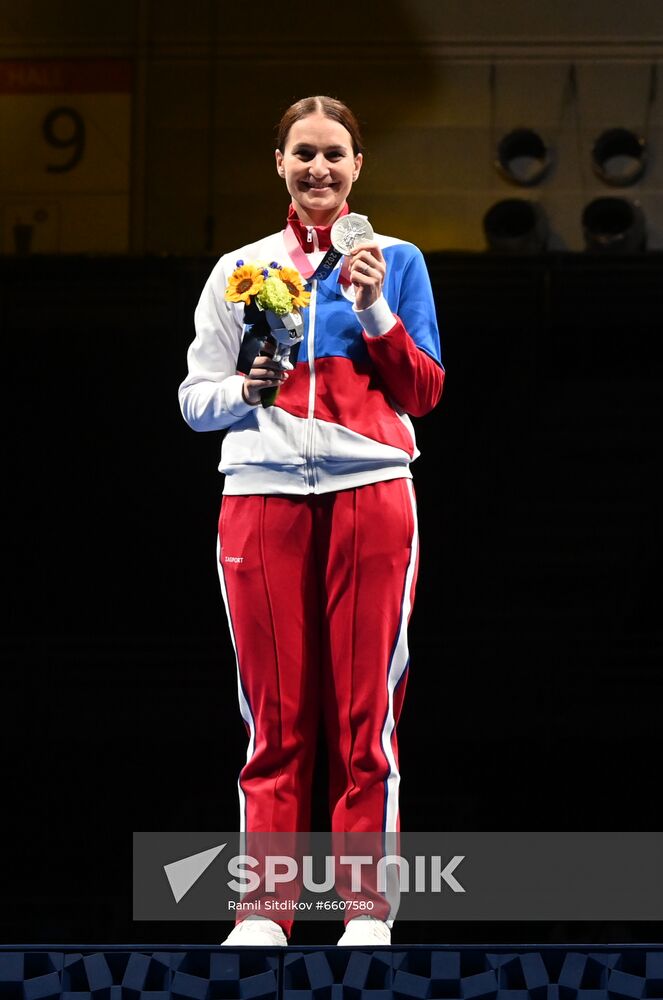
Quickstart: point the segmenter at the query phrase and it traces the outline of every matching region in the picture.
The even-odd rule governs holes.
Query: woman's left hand
[[[376,242],[365,243],[353,250],[350,256],[350,277],[355,290],[355,304],[357,309],[364,309],[372,305],[381,296],[386,269],[386,263],[380,248]]]

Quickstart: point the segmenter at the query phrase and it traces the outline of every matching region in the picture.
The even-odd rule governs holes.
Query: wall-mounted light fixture
[[[551,158],[549,150],[541,136],[531,128],[517,128],[504,135],[497,144],[495,166],[498,172],[505,180],[522,187],[530,187],[539,183],[547,173],[551,165]]]
[[[644,213],[639,203],[618,197],[599,197],[590,202],[583,211],[582,220],[586,249],[603,252],[632,253],[644,250],[646,245],[646,230]]]
[[[643,176],[646,166],[646,143],[644,138],[625,128],[611,128],[601,133],[594,142],[591,157],[594,172],[603,182],[612,186],[623,187],[633,184]]]
[[[529,200],[513,198],[500,201],[491,206],[483,217],[483,225],[485,237],[490,250],[524,253],[538,252],[545,249],[548,237],[548,224],[544,213],[538,204]]]

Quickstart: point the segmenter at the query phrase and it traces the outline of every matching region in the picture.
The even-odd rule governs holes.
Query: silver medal
[[[356,213],[350,213],[337,219],[332,225],[330,235],[332,245],[340,254],[349,255],[355,248],[363,243],[372,241],[374,237],[374,232],[367,218]]]

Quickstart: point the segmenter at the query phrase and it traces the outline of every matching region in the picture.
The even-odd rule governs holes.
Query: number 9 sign
[[[50,173],[63,173],[74,169],[82,158],[85,150],[86,130],[83,118],[74,108],[67,106],[53,108],[45,117],[42,123],[42,133],[47,143],[57,149],[71,149],[70,158],[60,163],[48,164],[45,169]]]
[[[30,227],[29,252],[124,252],[128,249],[130,212],[132,67],[130,61],[122,59],[0,59],[0,131],[12,139],[3,146],[0,163],[0,252],[26,252],[14,249],[16,226],[22,234],[26,226]]]

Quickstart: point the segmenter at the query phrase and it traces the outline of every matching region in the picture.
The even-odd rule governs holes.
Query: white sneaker
[[[336,944],[343,946],[374,946],[391,944],[391,931],[385,922],[370,916],[362,916],[351,919],[347,924],[344,933]]]
[[[236,925],[225,940],[221,942],[221,947],[228,946],[287,946],[288,942],[282,927],[270,919],[258,916],[252,916],[246,918]]]

